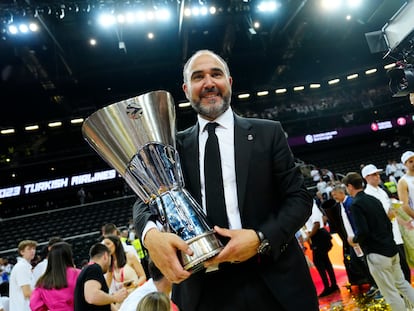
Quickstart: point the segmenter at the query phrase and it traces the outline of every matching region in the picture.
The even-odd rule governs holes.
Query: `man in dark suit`
[[[404,300],[401,295],[412,305],[414,304],[414,290],[410,283],[405,279],[400,264],[400,259],[398,249],[393,237],[392,225],[380,201],[375,197],[364,192],[363,181],[362,176],[354,172],[350,172],[343,178],[342,182],[346,187],[349,194],[354,198],[351,207],[351,211],[355,221],[356,229],[356,233],[354,237],[348,236],[349,245],[354,246],[357,242],[361,247],[365,253],[370,272],[386,301],[390,306],[392,310],[406,310],[406,306]]]
[[[201,205],[216,233],[228,241],[220,253],[205,263],[206,269],[195,273],[184,270],[177,256],[177,250],[192,255],[192,251],[178,235],[159,231],[153,222],[149,208],[139,200],[134,204],[134,223],[152,259],[167,278],[174,282],[172,298],[181,311],[196,311],[301,310],[319,310],[317,296],[304,255],[294,235],[304,224],[312,211],[312,197],[304,186],[304,178],[296,165],[280,122],[242,118],[234,114],[230,106],[232,78],[227,65],[222,58],[207,49],[194,54],[185,64],[183,89],[193,108],[198,113],[198,123],[177,135],[177,150],[179,154],[186,188]],[[205,129],[210,121],[218,123],[215,133],[218,137],[223,178],[225,209],[227,223],[219,227],[206,205],[206,194],[204,168],[205,147],[208,135]]]

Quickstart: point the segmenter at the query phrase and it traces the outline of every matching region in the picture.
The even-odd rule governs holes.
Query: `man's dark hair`
[[[115,224],[111,223],[107,223],[102,226],[102,233],[103,235],[116,234],[118,230],[117,226]]]
[[[89,255],[91,259],[95,257],[100,258],[106,253],[109,255],[110,255],[110,251],[107,246],[99,242],[97,243],[96,243],[90,248]]]
[[[345,185],[349,185],[348,184],[352,185],[355,189],[363,189],[363,185],[364,185],[363,179],[361,175],[355,172],[350,172],[342,179],[342,183]]]
[[[48,245],[49,247],[55,244],[56,243],[60,242],[64,242],[64,241],[61,237],[57,236],[54,236],[50,238],[48,242]]]

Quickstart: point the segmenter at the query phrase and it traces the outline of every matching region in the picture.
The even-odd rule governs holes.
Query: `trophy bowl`
[[[171,95],[165,91],[153,91],[109,105],[95,112],[84,121],[82,128],[82,133],[85,139],[100,156],[123,177],[125,181],[142,201],[149,205],[151,211],[162,225],[163,231],[175,233],[185,241],[193,251],[192,256],[180,252],[179,257],[184,268],[189,271],[195,272],[203,269],[203,262],[219,253],[223,246],[206,220],[206,216],[201,207],[184,187],[184,182],[178,153],[175,148],[175,111],[174,102]]]

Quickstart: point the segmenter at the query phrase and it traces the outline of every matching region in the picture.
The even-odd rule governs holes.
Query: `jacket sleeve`
[[[31,311],[47,311],[48,309],[44,302],[42,298],[42,289],[40,288],[35,288],[35,289],[32,293],[30,299],[30,307]]]
[[[135,226],[136,233],[141,240],[142,238],[142,234],[147,222],[151,220],[155,222],[157,217],[153,215],[150,210],[149,206],[143,202],[139,197],[134,204],[132,213],[133,211],[134,228]]]
[[[304,182],[304,178],[299,167],[295,164],[293,155],[289,146],[281,124],[278,121],[273,127],[273,134],[272,145],[270,153],[271,159],[272,181],[269,182],[271,189],[267,190],[274,192],[272,208],[273,212],[269,214],[266,220],[259,227],[269,239],[272,246],[272,253],[275,260],[284,252],[294,237],[296,232],[303,226],[311,214],[313,202],[313,198],[306,188]]]

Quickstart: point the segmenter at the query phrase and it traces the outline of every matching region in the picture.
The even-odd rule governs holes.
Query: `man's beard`
[[[191,100],[190,100],[192,108],[194,109],[196,113],[209,119],[215,120],[213,119],[215,119],[222,114],[229,108],[231,100],[231,93],[229,94],[221,97],[221,102],[219,105],[215,104],[202,105],[201,103],[201,99],[197,101]]]

